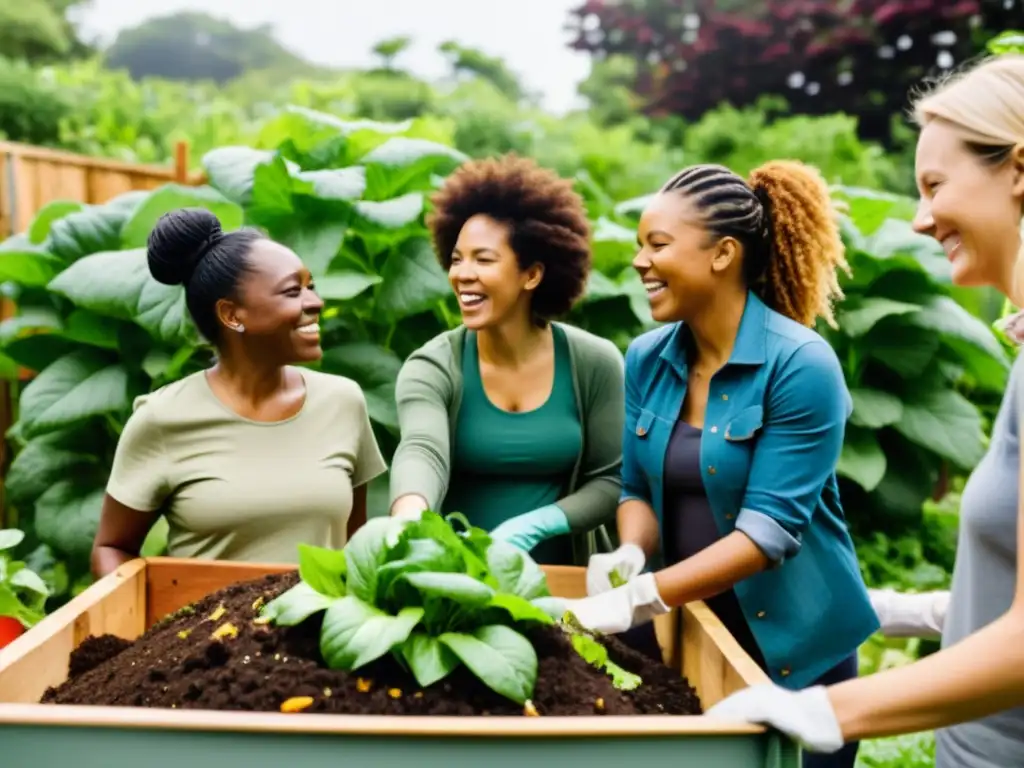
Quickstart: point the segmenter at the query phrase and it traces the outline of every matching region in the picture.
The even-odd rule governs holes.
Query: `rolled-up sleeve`
[[[827,342],[815,340],[802,345],[775,374],[768,390],[765,421],[755,447],[742,508],[735,527],[746,534],[774,564],[779,564],[800,552],[803,533],[810,523],[825,485],[834,472],[842,450],[846,422],[852,410],[852,404],[838,359]]]
[[[636,441],[634,431],[640,415],[640,397],[638,387],[638,361],[639,353],[634,341],[627,349],[625,360],[625,420],[623,429],[620,503],[633,499],[652,504],[651,496],[646,477],[640,464],[636,452]]]

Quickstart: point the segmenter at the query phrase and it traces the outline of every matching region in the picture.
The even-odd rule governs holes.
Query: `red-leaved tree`
[[[650,114],[677,114],[693,120],[723,101],[744,107],[763,95],[783,95],[797,113],[820,114],[842,111],[859,116],[864,138],[887,140],[892,114],[906,110],[910,88],[984,51],[984,42],[1000,30],[1024,25],[1024,0],[589,0],[570,13],[571,47],[602,57],[620,53],[635,58],[639,64],[636,91],[646,99]]]

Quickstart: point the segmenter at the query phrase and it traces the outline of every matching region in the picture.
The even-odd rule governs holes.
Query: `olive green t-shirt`
[[[353,491],[387,469],[371,428],[363,392],[353,380],[312,370],[298,369],[306,384],[306,398],[299,413],[276,423],[251,421],[235,413],[215,395],[202,371],[138,398],[118,444],[106,492],[123,504],[141,511],[165,514],[169,523],[168,550],[169,556],[256,562],[296,563],[298,544],[340,548],[346,542],[346,528],[353,504]]]

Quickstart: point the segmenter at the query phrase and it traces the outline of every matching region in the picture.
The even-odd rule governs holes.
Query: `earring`
[[[243,324],[240,324],[235,327],[235,329],[238,333],[242,333],[246,330]]]

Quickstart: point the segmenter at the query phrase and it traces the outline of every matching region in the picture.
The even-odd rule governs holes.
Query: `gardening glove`
[[[581,599],[567,601],[566,610],[571,611],[582,625],[589,629],[606,634],[614,634],[624,632],[634,626],[647,623],[657,616],[666,613],[670,610],[659,594],[653,573],[646,573],[615,589]]]
[[[882,634],[887,637],[934,637],[942,634],[950,596],[950,591],[936,591],[920,594],[900,593],[890,589],[881,590],[869,589],[868,592],[871,603],[879,619]]]
[[[772,684],[762,684],[749,687],[732,694],[706,712],[707,717],[730,721],[761,724],[780,731],[799,743],[808,751],[830,753],[838,751],[844,744],[844,738],[825,686],[816,686],[799,691],[791,691]]]
[[[529,552],[541,542],[554,536],[569,533],[570,527],[565,514],[557,505],[549,505],[530,512],[516,516],[497,526],[489,534],[492,539],[504,541],[513,545],[525,552]]]
[[[593,596],[611,590],[616,587],[611,582],[611,572],[616,572],[623,582],[628,582],[643,571],[646,560],[643,550],[635,544],[627,543],[610,553],[592,555],[589,560],[586,575],[587,594]]]

